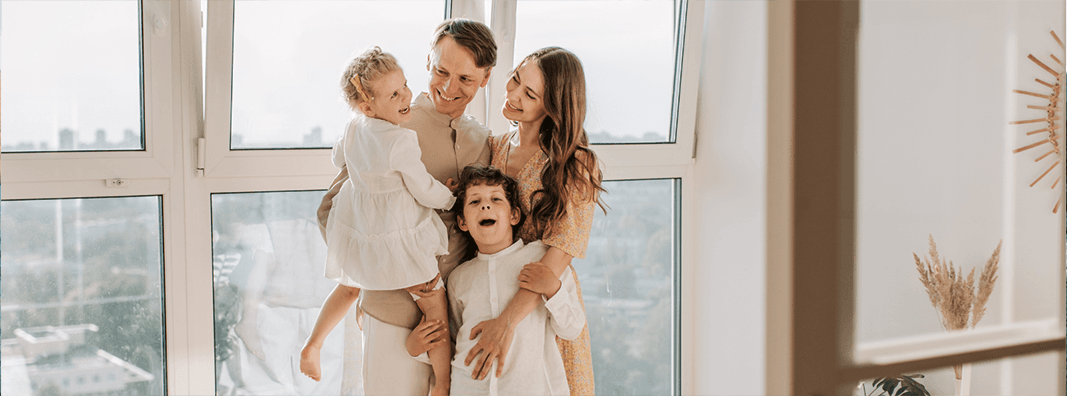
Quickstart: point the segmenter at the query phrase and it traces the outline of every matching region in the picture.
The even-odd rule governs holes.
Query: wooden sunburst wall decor
[[[1048,101],[1043,105],[1027,105],[1028,109],[1040,110],[1045,113],[1045,117],[1010,122],[1011,125],[1032,124],[1044,125],[1041,129],[1025,132],[1026,137],[1036,135],[1041,139],[1014,150],[1013,153],[1020,153],[1035,148],[1041,147],[1049,149],[1033,160],[1038,163],[1048,158],[1052,158],[1050,166],[1031,183],[1029,187],[1034,187],[1054,170],[1059,165],[1064,162],[1064,145],[1061,141],[1063,134],[1064,92],[1065,83],[1064,62],[1054,54],[1049,55],[1054,62],[1059,65],[1060,72],[1054,69],[1043,62],[1033,55],[1029,53],[1028,58],[1052,76],[1052,83],[1036,77],[1035,81],[1046,87],[1048,94],[1037,93],[1017,89],[1012,92],[1042,99]],[[1057,174],[1051,183],[1051,189],[1055,190],[1063,180],[1065,174]],[[1063,42],[1054,31],[1050,31],[1051,36],[1059,45],[1061,49],[1066,49]],[[1051,212],[1056,213],[1063,204],[1063,197],[1061,194]]]

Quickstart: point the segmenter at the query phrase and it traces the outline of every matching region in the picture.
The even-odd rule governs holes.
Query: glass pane
[[[2,328],[2,386],[4,395],[117,394],[163,395],[165,383],[164,370],[161,235],[161,198],[156,196],[143,197],[4,201],[0,204],[3,254],[0,263],[2,302],[0,308]]]
[[[587,116],[585,125],[590,141],[594,143],[629,143],[672,142],[671,129],[675,74],[676,3],[671,1],[520,1],[517,5],[515,44],[515,65],[535,50],[549,46],[563,47],[578,56],[583,64],[587,88]]]
[[[285,0],[257,1],[237,0],[234,5],[234,23],[231,124],[231,149],[289,148],[331,148],[353,113],[341,98],[339,82],[348,61],[368,48],[378,46],[397,57],[403,68],[413,93],[425,91],[429,76],[426,69],[426,58],[434,29],[443,19],[446,1],[325,1]]]
[[[7,72],[0,102],[4,102],[2,152],[143,150],[141,94],[140,18],[139,3],[133,0],[111,1],[9,1],[1,1],[3,33],[0,46],[4,49],[0,69]]]
[[[1016,89],[1051,95],[1053,90],[1034,80],[1057,83],[1057,78],[1026,57],[1031,54],[1058,73],[1061,85],[1064,67],[1052,58],[1064,59],[1064,50],[1048,32],[1064,37],[1063,1],[916,2],[865,1],[860,8],[857,95],[856,219],[855,342],[863,343],[939,333],[958,328],[989,327],[1058,318],[1061,301],[1048,296],[1061,296],[1064,266],[1063,211],[1063,167],[1062,120],[1052,128],[1060,142],[1013,154],[1014,149],[1050,138],[1048,130],[1041,135],[1027,135],[1028,131],[1049,127],[1045,112],[1027,106],[1048,107],[1049,100],[1011,92]],[[930,237],[935,242],[938,256],[960,276],[955,284],[974,288],[937,291],[936,285],[951,285],[951,281],[922,280],[916,261],[932,264]],[[995,282],[983,282],[981,275],[1001,242]],[[1038,118],[1041,122],[1013,125],[1013,121]],[[1052,170],[1031,187],[1044,171]],[[971,270],[975,279],[966,282]]]
[[[956,368],[950,367],[928,370],[921,370],[905,373],[909,378],[920,386],[910,383],[906,385],[914,389],[925,388],[929,395],[961,395],[956,391],[958,387],[969,386],[970,392],[964,395],[999,396],[1028,395],[1049,395],[1062,394],[1057,385],[1063,385],[1060,368],[1064,363],[1062,355],[1055,352],[1046,352],[1037,355],[988,361],[959,366],[959,378],[958,382]],[[874,396],[885,395],[880,382],[878,387],[873,386],[873,379],[861,382],[853,392],[853,396]],[[911,381],[900,379],[901,375],[886,376],[891,379],[899,379],[902,383]]]
[[[321,305],[336,284],[323,276],[326,248],[314,217],[324,191],[212,194],[212,213],[216,362],[216,393],[220,395],[241,394],[318,395],[361,394],[361,335],[350,319],[338,325],[324,343],[321,356],[322,382],[311,381],[299,372],[300,350],[312,330]],[[351,373],[342,380],[342,371]]]
[[[676,361],[679,317],[677,313],[677,220],[678,209],[675,203],[680,192],[676,179],[659,180],[615,181],[603,183],[608,192],[601,197],[610,208],[606,216],[598,209],[594,217],[593,227],[585,259],[575,259],[573,265],[580,279],[591,340],[596,389],[596,394],[617,395],[667,395],[677,391],[675,380],[678,376]]]

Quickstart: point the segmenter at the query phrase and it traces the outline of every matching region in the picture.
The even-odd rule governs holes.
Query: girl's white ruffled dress
[[[436,256],[446,254],[448,246],[447,229],[434,209],[450,209],[456,199],[445,186],[430,175],[421,161],[421,152],[415,132],[383,120],[358,115],[347,124],[345,135],[333,147],[333,162],[336,167],[347,166],[349,177],[334,199],[326,227],[328,241],[325,276],[347,286],[370,290],[395,290],[430,281],[439,271]]]

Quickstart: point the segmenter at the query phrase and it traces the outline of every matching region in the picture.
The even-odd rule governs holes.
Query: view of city
[[[30,394],[14,391],[29,385],[36,395],[120,395],[161,394],[163,387],[162,271],[159,197],[3,201],[0,205],[0,233],[5,236],[0,243],[0,288],[3,292],[3,302],[0,306],[0,332],[3,336],[3,394]]]

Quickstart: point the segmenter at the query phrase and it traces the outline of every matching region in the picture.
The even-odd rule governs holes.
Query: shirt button
[[[455,147],[457,150],[461,147],[457,144],[456,143]]]

